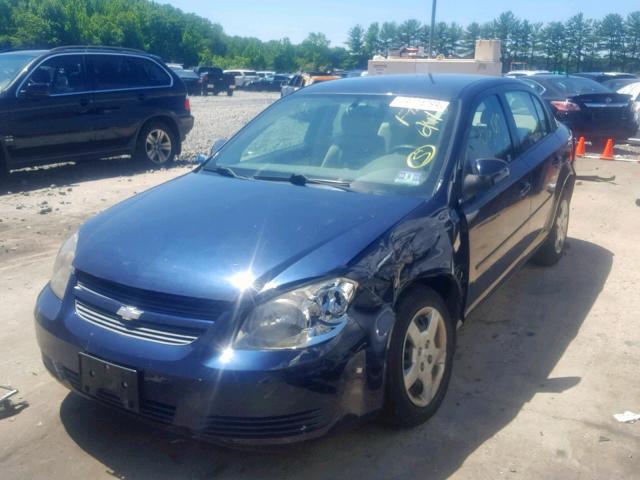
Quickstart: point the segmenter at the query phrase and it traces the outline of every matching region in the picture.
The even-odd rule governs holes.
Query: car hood
[[[87,222],[81,230],[74,266],[78,270],[103,279],[142,289],[187,296],[225,300],[235,299],[245,283],[260,285],[270,281],[272,286],[318,277],[344,267],[368,245],[424,200],[411,197],[370,195],[312,186],[296,186],[288,183],[233,179],[202,171],[186,175],[136,196],[104,212]]]

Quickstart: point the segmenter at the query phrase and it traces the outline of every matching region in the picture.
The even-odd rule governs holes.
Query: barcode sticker
[[[443,112],[449,106],[449,102],[440,100],[416,97],[408,97],[398,96],[391,102],[390,106],[396,108],[400,108],[414,110],[421,110],[433,112]]]

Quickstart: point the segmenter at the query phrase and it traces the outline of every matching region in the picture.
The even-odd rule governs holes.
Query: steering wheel
[[[390,153],[400,153],[404,152],[409,153],[413,152],[416,148],[414,145],[404,144],[394,146],[391,150]]]

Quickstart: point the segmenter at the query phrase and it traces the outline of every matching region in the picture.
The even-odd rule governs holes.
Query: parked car
[[[168,64],[168,65],[178,77],[182,80],[185,85],[187,89],[187,93],[192,96],[202,94],[202,80],[200,76],[193,70],[185,69],[182,65],[172,64]]]
[[[129,155],[150,166],[168,165],[180,151],[182,142],[193,125],[186,88],[180,78],[157,57],[137,50],[113,48],[62,47],[49,50],[20,50],[0,54],[0,162],[5,170],[33,165],[90,158]]]
[[[287,75],[276,74],[275,76],[261,78],[255,81],[248,83],[245,88],[250,91],[266,91],[281,92],[282,86],[288,83],[291,78]]]
[[[211,93],[216,96],[222,92],[226,92],[227,96],[233,96],[236,87],[235,82],[235,76],[231,74],[225,74],[221,68],[210,66],[201,66],[196,69],[196,73],[200,75],[203,90],[202,91],[203,96]]]
[[[556,118],[568,126],[574,133],[576,137],[583,136],[598,148],[602,147],[609,137],[617,141],[626,139],[634,135],[638,128],[634,116],[633,105],[629,96],[613,92],[601,84],[587,78],[570,75],[538,75],[519,79],[528,85],[544,99],[553,111]]]
[[[577,76],[590,79],[599,83],[603,83],[610,80],[629,79],[638,79],[637,75],[628,73],[616,72],[580,72],[573,75]]]
[[[303,73],[292,76],[288,83],[283,85],[281,89],[281,97],[289,95],[301,89],[314,84],[340,79],[340,76],[325,74],[313,74]]]
[[[235,84],[237,88],[244,88],[248,84],[253,81],[257,80],[259,78],[256,71],[250,70],[225,70],[224,73],[231,75],[235,78]]]
[[[563,256],[575,176],[571,161],[573,143],[568,128],[558,124],[536,94],[517,80],[487,77],[431,75],[357,78],[314,85],[271,106],[215,152],[212,158],[195,171],[117,205],[88,221],[62,245],[51,280],[38,297],[35,313],[37,337],[46,369],[67,387],[88,398],[194,436],[236,443],[291,442],[323,435],[346,417],[360,417],[385,408],[387,418],[407,427],[421,424],[434,414],[443,400],[452,371],[457,325],[510,274],[531,258],[542,265],[552,265]]]
[[[640,81],[636,81],[635,83],[629,84],[619,89],[617,93],[628,95],[630,95],[632,100],[635,113],[636,122],[640,129]],[[636,136],[640,137],[639,132],[637,132]]]
[[[276,72],[274,71],[257,71],[256,73],[259,78],[260,79],[270,77],[274,77],[276,74]]]

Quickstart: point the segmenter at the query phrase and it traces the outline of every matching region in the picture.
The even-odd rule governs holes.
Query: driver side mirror
[[[472,164],[473,173],[465,175],[463,182],[463,190],[465,198],[472,198],[480,192],[493,186],[510,175],[509,165],[506,161],[496,158],[483,158],[475,160]]]
[[[21,96],[29,98],[47,97],[50,93],[50,85],[46,83],[31,83],[24,87],[20,92]]]

